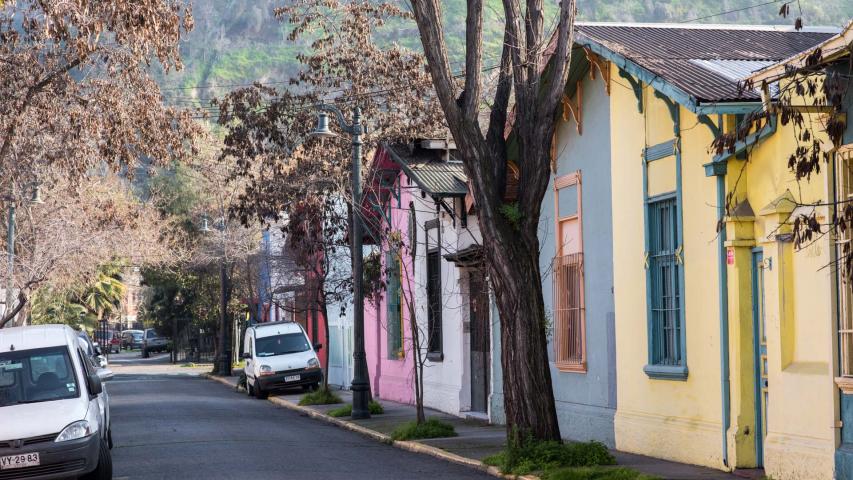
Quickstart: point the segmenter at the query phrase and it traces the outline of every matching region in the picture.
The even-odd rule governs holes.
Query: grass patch
[[[353,408],[351,404],[346,404],[346,405],[336,408],[327,412],[328,415],[334,417],[344,417],[352,415],[352,408]],[[368,408],[371,415],[378,415],[384,413],[384,409],[381,404],[375,401],[376,400],[371,400],[368,405]]]
[[[320,389],[302,397],[299,402],[299,405],[303,406],[312,405],[323,405],[343,403],[340,397],[327,389]]]
[[[541,475],[542,480],[660,480],[659,478],[638,472],[634,470],[620,467],[584,467],[576,468],[568,467],[547,471]]]
[[[523,475],[533,472],[546,472],[567,467],[594,467],[604,465],[615,465],[615,459],[604,444],[595,441],[575,443],[543,442],[528,440],[517,446],[483,459],[484,463],[500,468],[502,472],[510,474]],[[570,479],[574,477],[564,477]]]
[[[455,437],[457,434],[453,426],[445,422],[433,418],[427,420],[423,423],[418,425],[416,421],[408,422],[396,428],[391,435],[392,439],[397,440],[409,440],[448,437]]]

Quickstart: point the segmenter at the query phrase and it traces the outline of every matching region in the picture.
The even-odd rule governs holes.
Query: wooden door
[[[470,271],[469,278],[470,337],[471,398],[471,410],[484,413],[488,412],[488,402],[490,391],[490,326],[488,294],[485,278],[485,272],[480,269]]]

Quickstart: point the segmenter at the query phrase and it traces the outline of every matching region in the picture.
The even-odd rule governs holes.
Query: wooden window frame
[[[555,365],[559,371],[573,373],[587,373],[586,319],[585,312],[585,279],[584,266],[582,188],[581,172],[577,171],[556,178],[554,183],[555,229],[557,241],[555,245],[555,256],[552,263],[553,271],[554,345]],[[563,256],[561,223],[570,220],[576,220],[578,227],[578,251]],[[576,212],[570,215],[560,216],[560,189],[576,187],[577,205]],[[578,305],[573,307],[563,305],[570,302],[571,295],[568,289],[572,268],[579,278],[575,279],[579,287],[576,298]],[[575,335],[570,332],[571,314],[572,310],[577,311],[579,332]],[[574,350],[568,343],[573,337],[577,343]],[[580,352],[572,351],[579,348]]]

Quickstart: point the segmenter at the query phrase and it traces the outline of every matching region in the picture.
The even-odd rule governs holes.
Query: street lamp
[[[353,393],[352,419],[371,418],[368,407],[369,397],[369,385],[364,340],[363,270],[362,227],[360,215],[352,213],[351,247],[354,282],[354,350],[353,354],[354,364],[354,376],[351,386]],[[334,113],[341,129],[352,136],[352,164],[351,181],[353,212],[361,207],[360,163],[362,142],[361,137],[365,132],[361,122],[361,108],[354,107],[352,125],[346,122],[340,109],[333,105],[323,104],[318,106],[318,124],[311,136],[326,138],[336,136],[329,128],[328,112]]]
[[[231,371],[232,361],[231,356],[230,327],[228,323],[227,308],[229,287],[227,286],[229,281],[226,268],[225,249],[224,237],[221,241],[222,254],[220,258],[220,329],[219,346],[220,356],[218,360],[219,364],[217,368],[217,373],[222,376],[231,376]],[[202,218],[201,232],[208,233],[212,231],[209,225],[209,219],[205,214]],[[223,217],[222,222],[218,222],[213,226],[218,230],[224,234],[225,228],[225,221]]]

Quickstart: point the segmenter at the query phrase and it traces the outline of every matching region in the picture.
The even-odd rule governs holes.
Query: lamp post
[[[231,343],[229,338],[231,330],[228,320],[227,309],[229,287],[228,284],[229,281],[226,268],[225,249],[224,238],[221,243],[222,254],[220,258],[220,328],[219,347],[220,355],[218,361],[217,373],[222,376],[230,376],[232,363],[231,354]],[[205,215],[202,220],[202,225],[201,232],[206,233],[211,231],[208,224],[208,219]],[[221,224],[215,226],[224,236],[225,226],[225,221],[223,217]]]
[[[360,215],[353,213],[351,239],[351,245],[354,285],[353,291],[354,295],[354,377],[351,384],[353,398],[352,419],[365,419],[370,417],[368,406],[369,398],[369,385],[364,340],[363,271],[362,228]],[[353,212],[360,207],[361,201],[360,167],[363,127],[361,123],[361,108],[355,107],[352,124],[346,122],[341,111],[333,105],[324,104],[318,106],[318,124],[311,136],[329,137],[336,136],[329,128],[327,111],[335,114],[338,123],[343,131],[352,136],[352,164],[351,181]]]
[[[7,231],[7,280],[5,300],[4,317],[12,311],[15,302],[14,291],[14,275],[16,234],[15,230],[16,222],[16,200],[13,189],[11,194],[4,198],[8,204]],[[44,204],[44,202],[41,197],[41,191],[40,186],[37,182],[33,187],[32,195],[29,201],[32,205]],[[0,329],[4,325],[0,322]],[[13,322],[13,325],[18,324],[18,322]],[[21,326],[24,320],[21,320]]]

